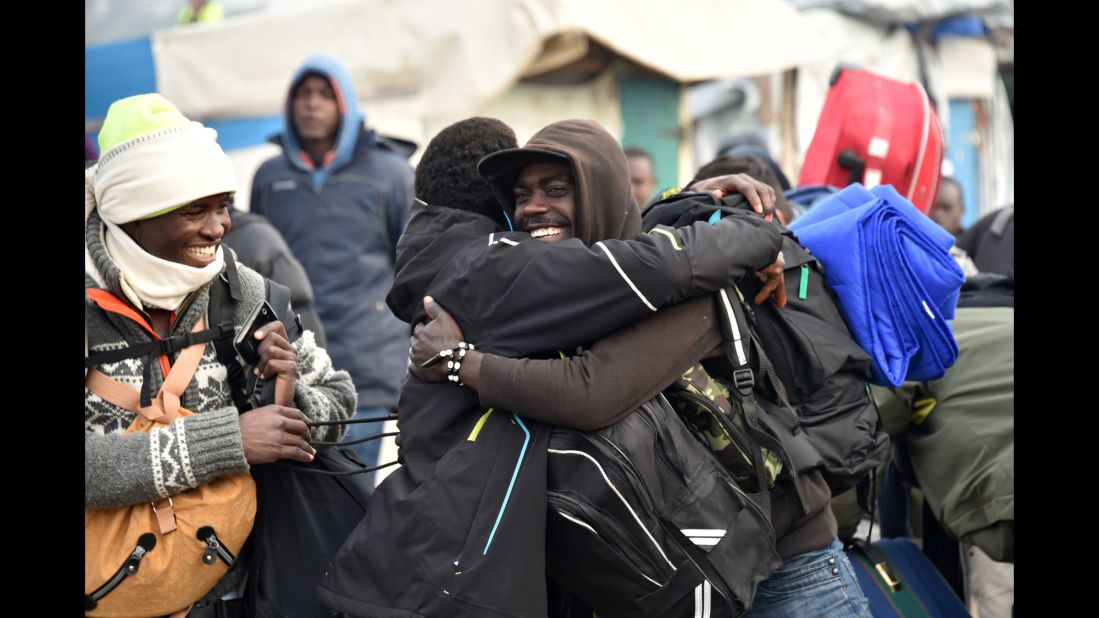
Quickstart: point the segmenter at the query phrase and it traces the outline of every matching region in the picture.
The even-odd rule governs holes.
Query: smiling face
[[[163,215],[154,218],[126,223],[120,227],[144,250],[155,257],[197,268],[202,268],[214,262],[216,252],[231,225],[228,209],[231,202],[231,193],[223,193],[199,199]]]
[[[521,170],[512,187],[515,200],[514,222],[516,229],[529,232],[533,238],[546,242],[558,242],[575,236],[576,202],[576,187],[571,170],[567,165],[546,162],[527,165]]]

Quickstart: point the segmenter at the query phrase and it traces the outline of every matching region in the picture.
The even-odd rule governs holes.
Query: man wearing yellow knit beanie
[[[157,521],[161,537],[143,564],[145,573],[152,568],[151,558],[184,532],[183,496],[228,476],[247,472],[250,465],[281,460],[312,461],[315,451],[310,441],[339,439],[339,425],[309,429],[305,422],[347,420],[355,410],[355,391],[347,372],[334,370],[326,350],[317,346],[308,330],[293,342],[282,322],[271,322],[250,335],[258,342],[259,359],[254,366],[262,377],[276,380],[275,403],[254,408],[234,397],[229,378],[235,370],[216,349],[246,326],[249,313],[265,298],[265,279],[236,261],[221,242],[230,225],[228,210],[238,183],[231,163],[216,141],[216,132],[184,117],[170,102],[155,93],[125,98],[111,105],[99,136],[101,158],[85,172],[85,306],[87,339],[85,393],[85,521],[123,507]],[[168,615],[196,602],[192,617],[221,604],[219,615],[237,615],[245,570],[236,556],[242,547],[222,547],[227,574],[178,606],[160,606],[170,582],[142,583],[143,570],[97,581],[89,572],[89,558],[117,566],[131,563],[135,546],[125,546],[124,537],[96,538],[86,537],[85,611],[94,616],[110,607],[111,615]],[[232,298],[231,326],[213,323],[214,296]],[[285,317],[292,309],[287,306],[274,308]],[[144,584],[151,592],[137,593]]]

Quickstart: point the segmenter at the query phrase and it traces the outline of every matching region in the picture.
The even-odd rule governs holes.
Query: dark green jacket
[[[1014,562],[1014,307],[960,307],[952,324],[961,354],[942,380],[920,383],[907,383],[879,403],[885,426],[909,453],[914,472],[937,519],[953,537],[971,542],[995,560]]]

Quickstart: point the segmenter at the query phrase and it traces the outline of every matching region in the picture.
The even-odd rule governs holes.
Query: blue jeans
[[[759,585],[751,610],[744,616],[753,618],[814,617],[841,617],[872,618],[869,608],[869,603],[859,587],[852,565],[843,550],[842,542],[835,538],[830,546],[821,550],[808,552],[791,558],[777,571]]]
[[[377,467],[381,440],[376,439],[345,447],[353,450],[367,467]],[[355,423],[348,425],[348,433],[341,441],[345,442],[363,438],[383,432],[383,422],[372,422],[370,423]],[[388,413],[388,409],[380,407],[360,408],[354,414],[353,419],[385,417]],[[373,481],[375,473],[371,472],[367,475]]]

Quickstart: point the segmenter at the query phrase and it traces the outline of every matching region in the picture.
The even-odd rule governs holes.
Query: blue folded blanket
[[[948,320],[953,319],[959,291],[965,278],[962,269],[948,253],[955,239],[886,184],[870,190],[856,183],[820,202],[788,226],[825,267],[825,279],[835,292],[855,339],[872,358],[873,384],[897,387],[906,380],[939,380],[958,357],[958,348]]]

